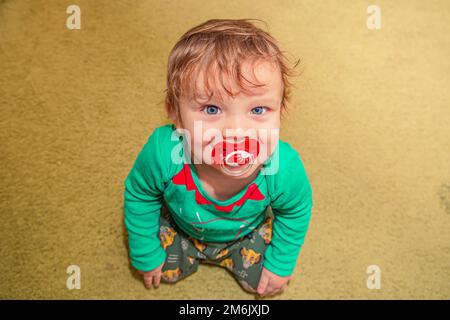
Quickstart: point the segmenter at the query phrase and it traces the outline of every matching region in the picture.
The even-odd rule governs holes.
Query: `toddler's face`
[[[201,74],[197,80],[196,87],[200,95],[196,98],[192,97],[182,97],[180,103],[180,120],[175,122],[176,127],[186,130],[189,134],[189,143],[193,163],[206,163],[219,170],[220,166],[213,162],[211,156],[211,148],[221,139],[233,138],[240,141],[244,136],[259,142],[259,154],[253,165],[239,178],[249,177],[273,153],[279,138],[280,117],[283,86],[281,74],[277,66],[269,62],[260,62],[255,64],[246,63],[242,64],[242,72],[244,77],[254,83],[263,83],[267,86],[249,89],[251,93],[241,92],[237,83],[230,83],[231,79],[222,79],[233,93],[239,92],[234,98],[221,89],[219,94],[217,88],[209,101],[203,88],[204,80]],[[229,168],[233,171],[234,167]]]

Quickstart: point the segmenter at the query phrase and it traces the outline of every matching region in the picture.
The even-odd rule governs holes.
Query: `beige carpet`
[[[258,18],[267,21],[271,32],[294,59],[302,58],[304,73],[297,81],[290,113],[282,122],[282,137],[298,150],[308,171],[313,188],[315,204],[310,228],[293,280],[285,293],[273,299],[336,299],[450,298],[450,44],[450,1],[376,1],[382,11],[382,30],[369,30],[366,25],[368,1],[306,1],[105,1],[1,0],[0,5],[0,193],[0,298],[93,299],[105,298],[134,299],[252,299],[223,268],[201,265],[197,273],[175,285],[163,285],[157,290],[147,290],[129,266],[123,222],[123,182],[143,144],[156,126],[168,123],[162,106],[167,56],[176,41],[187,29],[210,18]],[[81,7],[81,30],[66,29],[67,6],[74,3]],[[81,290],[66,289],[67,267],[72,264],[81,267]],[[369,290],[366,286],[368,265],[378,265],[381,271],[381,289]]]

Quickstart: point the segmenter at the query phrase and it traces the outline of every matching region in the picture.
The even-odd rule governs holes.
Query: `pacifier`
[[[255,160],[258,156],[260,149],[259,141],[247,136],[238,140],[233,138],[228,138],[220,141],[212,147],[211,158],[213,163],[219,165],[222,171],[228,175],[237,176],[242,175],[250,169]]]

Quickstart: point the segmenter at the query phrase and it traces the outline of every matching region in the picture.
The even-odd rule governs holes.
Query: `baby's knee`
[[[167,283],[175,283],[182,279],[182,272],[180,268],[178,267],[174,269],[168,269],[164,271],[162,271],[161,276],[161,281]]]

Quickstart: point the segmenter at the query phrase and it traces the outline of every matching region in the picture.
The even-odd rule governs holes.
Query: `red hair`
[[[167,84],[165,100],[165,107],[169,117],[179,117],[179,102],[182,95],[197,97],[197,93],[194,86],[195,80],[200,72],[204,72],[205,90],[210,98],[214,93],[209,83],[209,78],[213,75],[213,83],[218,73],[221,85],[229,96],[235,95],[224,85],[223,74],[230,75],[243,91],[247,92],[248,85],[244,84],[243,79],[254,87],[266,86],[263,84],[255,84],[244,77],[241,72],[243,61],[250,61],[252,64],[260,60],[270,61],[276,65],[281,74],[283,89],[281,105],[281,110],[286,109],[290,96],[292,84],[288,79],[296,75],[294,71],[300,60],[291,68],[285,55],[279,48],[276,40],[268,33],[252,24],[250,21],[260,19],[213,19],[205,22],[187,31],[178,41],[170,53],[168,60],[167,73]]]

